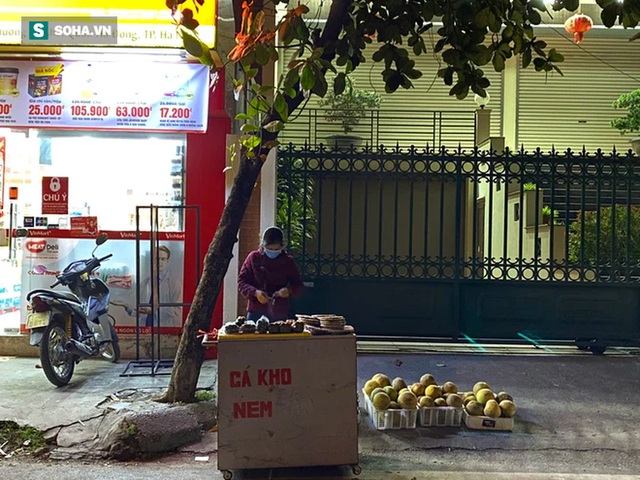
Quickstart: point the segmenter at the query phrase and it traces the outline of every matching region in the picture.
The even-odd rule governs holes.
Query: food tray
[[[447,407],[419,407],[418,425],[424,427],[457,427],[461,426],[463,408],[445,406]]]
[[[467,428],[477,430],[507,431],[513,431],[514,419],[509,417],[504,417],[494,418],[486,416],[471,416],[464,410],[462,417],[463,421]]]
[[[362,393],[365,403],[366,410],[373,422],[374,427],[378,430],[405,429],[415,429],[417,424],[418,408],[412,410],[408,409],[376,410],[372,402],[363,390]]]

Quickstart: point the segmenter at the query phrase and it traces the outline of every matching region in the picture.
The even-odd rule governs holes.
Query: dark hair
[[[275,226],[273,226],[266,229],[263,234],[261,244],[262,246],[272,244],[279,244],[284,246],[284,238],[282,230]]]

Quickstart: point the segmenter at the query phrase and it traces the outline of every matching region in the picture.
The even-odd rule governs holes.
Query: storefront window
[[[20,321],[20,305],[26,292],[22,291],[20,277],[22,253],[19,249],[19,241],[14,241],[12,252],[7,238],[10,227],[70,228],[72,216],[97,216],[99,230],[136,231],[136,206],[183,206],[186,136],[181,134],[139,134],[100,132],[82,132],[24,129],[20,130],[0,129],[0,139],[4,139],[4,204],[0,221],[0,335],[18,332]],[[42,215],[43,177],[68,177],[68,215]],[[164,208],[159,210],[158,227],[161,232],[181,232],[183,216],[179,208]],[[148,231],[151,226],[149,217],[150,208],[140,210],[139,222],[140,230]],[[11,187],[18,187],[18,199],[10,198]],[[13,222],[9,217],[13,210]]]
[[[19,189],[19,198],[13,204],[17,212],[17,224],[21,226],[25,217],[45,218],[44,223],[67,229],[70,216],[97,216],[100,230],[136,230],[136,206],[161,205],[183,205],[183,184],[185,135],[122,134],[45,131],[31,130],[1,133],[6,139],[5,196],[5,215],[9,204],[9,188],[16,185]],[[42,215],[42,177],[69,177],[69,215]],[[162,208],[159,221],[161,230],[177,231],[182,229],[180,211]],[[139,228],[147,231],[150,225],[147,210],[142,210]]]

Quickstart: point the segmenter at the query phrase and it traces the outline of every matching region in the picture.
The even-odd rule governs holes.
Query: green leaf
[[[275,132],[283,130],[285,126],[283,122],[279,120],[275,120],[266,124],[263,128],[268,131],[271,132]]]
[[[256,46],[256,61],[261,65],[266,65],[270,60],[270,53],[268,48],[264,45],[260,43],[259,42]]]
[[[505,68],[505,59],[500,53],[496,52],[492,60],[492,63],[494,68],[496,72],[502,72]]]
[[[601,14],[601,18],[604,24],[608,29],[614,26],[618,16],[618,11],[619,5],[615,1],[602,10]]]
[[[315,72],[310,64],[306,64],[303,69],[300,78],[301,87],[305,90],[310,91],[313,87],[315,83]]]
[[[260,130],[260,127],[257,126],[253,124],[248,123],[244,124],[240,127],[241,132],[247,134],[245,133],[255,132]]]
[[[318,72],[317,76],[315,78],[315,82],[311,92],[320,97],[324,97],[327,92],[328,88],[328,84],[327,83],[326,78],[322,73]]]
[[[269,149],[274,148],[280,145],[280,143],[279,141],[274,139],[275,140],[270,140],[264,143],[263,146],[265,148]]]
[[[334,95],[338,95],[342,94],[345,90],[346,86],[346,76],[344,73],[340,72],[334,79]]]
[[[522,62],[523,68],[527,68],[531,62],[532,58],[532,53],[530,48],[528,48],[523,52],[522,57]]]
[[[236,120],[251,120],[253,117],[245,113],[238,113],[235,117]]]
[[[553,48],[549,51],[548,55],[548,59],[552,62],[560,63],[564,61],[565,57],[559,52],[554,48]]]
[[[186,28],[180,28],[179,32],[182,38],[184,47],[187,52],[191,55],[195,57],[201,57],[205,52],[205,48],[203,48],[203,44],[199,38],[190,30]],[[205,47],[208,52],[208,47],[204,46]]]
[[[284,122],[288,121],[288,106],[282,93],[278,92],[275,97],[274,102],[274,107],[279,116],[281,117]]]
[[[248,149],[253,149],[259,146],[261,142],[261,141],[260,137],[253,135],[247,138],[246,138],[241,141],[242,145]]]

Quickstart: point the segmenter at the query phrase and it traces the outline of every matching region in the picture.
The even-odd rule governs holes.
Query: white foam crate
[[[506,431],[512,431],[514,426],[514,419],[506,417],[494,418],[486,416],[471,416],[465,411],[463,415],[463,421],[468,429],[481,430]]]
[[[362,394],[365,404],[365,408],[372,420],[375,428],[378,430],[405,429],[416,429],[418,414],[418,409],[403,409],[381,410],[376,410],[372,402],[363,390]]]
[[[418,425],[422,427],[457,427],[461,426],[463,408],[444,406],[442,407],[419,407]]]

